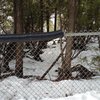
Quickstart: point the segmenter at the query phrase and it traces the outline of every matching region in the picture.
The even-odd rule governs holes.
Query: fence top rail
[[[99,36],[100,36],[100,32],[86,32],[84,33],[64,33],[65,38],[66,37],[77,36],[96,36],[94,35]]]
[[[63,32],[60,30],[52,32],[36,32],[29,34],[12,34],[0,35],[0,42],[20,42],[33,41],[41,41],[50,40],[63,37],[64,36],[64,32]]]

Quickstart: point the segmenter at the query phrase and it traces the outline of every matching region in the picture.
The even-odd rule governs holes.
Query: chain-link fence
[[[69,34],[65,34],[65,38],[59,39],[60,38],[55,39],[51,39],[47,36],[45,41],[36,41],[30,39],[28,35],[21,40],[20,37],[13,37],[10,43],[10,39],[7,35],[6,40],[2,41],[5,36],[1,39],[0,46],[0,82],[0,98],[3,98],[3,100],[35,100],[33,99],[39,100],[49,97],[51,98],[64,97],[75,94],[76,93],[81,93],[94,90],[99,91],[100,89],[100,77],[99,79],[100,71],[100,34],[96,32],[97,33],[83,33]],[[26,42],[25,40],[27,36],[28,37]],[[17,78],[17,77],[21,77],[22,78]]]

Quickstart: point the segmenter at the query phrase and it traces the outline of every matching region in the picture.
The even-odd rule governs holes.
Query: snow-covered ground
[[[32,79],[19,79],[16,77],[10,77],[6,79],[1,82],[0,83],[0,100],[40,100],[46,98],[61,98],[74,95],[75,94],[85,93],[86,91],[98,91],[99,95],[100,93],[100,80],[99,78],[91,80],[70,80],[66,81],[68,80],[57,82],[52,82],[47,80],[43,81],[39,81]],[[85,94],[87,95],[82,95],[82,99],[75,99],[78,100],[90,100],[91,99],[85,99],[85,98],[89,98],[90,96],[90,95]],[[91,95],[91,97],[92,98],[92,96],[94,96],[96,98],[95,95],[92,95],[93,94],[95,93],[93,92]],[[100,100],[100,98],[98,99],[92,99],[91,100]],[[77,98],[79,97],[77,97],[78,95],[74,96]],[[67,99],[65,100],[71,100],[69,99],[65,98]],[[79,98],[81,98],[80,95]],[[48,100],[50,99],[45,99]],[[85,97],[86,96],[88,97]],[[84,96],[84,99],[83,98]]]
[[[81,94],[77,94],[73,96],[70,96],[66,98],[64,98],[52,99],[48,98],[44,99],[41,100],[100,100],[100,92],[92,91],[90,92],[83,93]]]
[[[14,76],[6,78],[6,79],[0,81],[0,100],[100,100],[100,77],[98,76],[91,78],[93,79],[85,80],[82,79],[78,80],[63,80],[59,82],[54,82],[49,80],[52,79],[56,79],[57,77],[57,72],[54,71],[61,65],[61,58],[55,65],[46,77],[47,80],[43,80],[39,81],[35,79],[35,77],[30,78],[26,79],[20,79]],[[44,49],[44,53],[41,56],[41,58],[45,61],[41,62],[38,62],[33,59],[27,58],[25,56],[24,61],[24,75],[31,75],[38,76],[42,76],[43,74],[49,67],[55,59],[56,59],[60,52],[60,46],[59,44],[55,45],[50,45],[53,43],[49,43],[49,45],[48,49]],[[99,45],[95,44],[91,44],[88,46],[88,50],[82,52],[77,58],[72,61],[72,66],[77,64],[81,64],[83,65],[90,70],[91,70],[91,66],[93,67],[95,65],[91,65],[92,58],[93,57],[97,55],[100,55],[100,51],[98,49],[94,49]],[[10,63],[11,69],[14,69],[15,63],[15,61],[11,61]],[[84,59],[85,57],[85,61]],[[92,47],[94,48],[91,48]]]

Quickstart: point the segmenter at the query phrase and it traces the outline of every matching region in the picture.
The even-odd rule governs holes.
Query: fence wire
[[[49,97],[51,98],[64,97],[71,95],[73,95],[76,93],[82,93],[88,91],[97,90],[95,91],[100,91],[100,76],[99,78],[100,72],[100,43],[99,38],[100,40],[100,36],[99,34],[93,35],[95,34],[89,35],[82,35],[86,33],[81,33],[81,35],[75,35],[74,34],[70,36],[65,35],[65,37],[61,39],[57,39],[45,41],[33,41],[13,42],[1,42],[0,45],[0,94],[0,98],[4,98],[4,100],[17,100],[21,99],[26,100],[33,100],[33,98],[37,100],[42,100],[40,99]],[[23,77],[19,78],[18,77],[22,76]],[[19,70],[19,74],[18,76],[18,72]]]

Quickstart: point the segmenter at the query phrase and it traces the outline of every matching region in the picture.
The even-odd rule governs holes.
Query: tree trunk
[[[59,13],[60,25],[60,30],[62,30],[62,22],[61,13]],[[62,38],[60,38],[60,50],[62,51],[63,46],[62,43],[62,41],[63,43]],[[61,58],[62,63],[63,65],[64,57],[64,53],[62,53]]]
[[[49,11],[47,11],[47,32],[49,32]]]
[[[81,31],[81,27],[82,27],[80,24],[80,20],[79,20],[81,16],[82,11],[81,10],[81,0],[77,0],[77,5],[76,3],[77,8],[76,13],[77,18],[76,23],[76,32],[80,32]]]
[[[55,14],[54,25],[54,31],[58,30],[57,29],[57,8],[55,8]]]
[[[40,16],[40,31],[43,32],[43,0],[40,0],[40,7],[41,11]]]
[[[40,7],[41,11],[40,20],[41,25],[40,23],[41,27],[40,25],[41,29],[40,27],[40,32],[44,32],[43,31],[44,19],[43,21],[44,17],[43,15],[44,13],[44,4],[43,0],[40,0]],[[46,48],[47,46],[47,42],[45,41],[39,41],[38,49],[39,47],[38,51],[39,49],[39,53],[40,52],[42,48]]]
[[[71,74],[70,70],[71,66],[71,59],[72,53],[73,41],[73,37],[67,37],[66,41],[67,45],[65,53],[65,59],[62,66],[63,71],[63,75],[64,77],[62,78],[67,79],[71,78]],[[75,17],[76,13],[75,15],[76,7],[76,0],[68,0],[68,10],[69,20],[68,31],[69,33],[73,33],[75,30]],[[67,76],[64,76],[65,75]]]
[[[96,22],[95,27],[96,31],[99,31],[100,23],[99,25],[100,21],[100,16],[99,18],[100,14],[99,16],[100,8],[98,5],[95,10],[95,18],[94,16],[95,20],[95,24]],[[100,50],[100,36],[98,36],[98,40],[99,48]]]
[[[23,10],[22,11],[23,4],[23,0],[14,0],[14,28],[15,34],[22,34],[23,32],[23,20],[22,18],[23,14],[22,16]],[[15,72],[16,76],[21,77],[23,77],[23,43],[21,43],[17,42],[16,45],[16,65]]]
[[[46,19],[47,21],[46,20],[47,24],[47,32],[49,32],[49,22],[50,16],[49,9],[50,1],[48,0],[47,4],[48,2],[48,6],[46,8]]]
[[[98,36],[98,40],[99,48],[100,50],[100,36]]]

